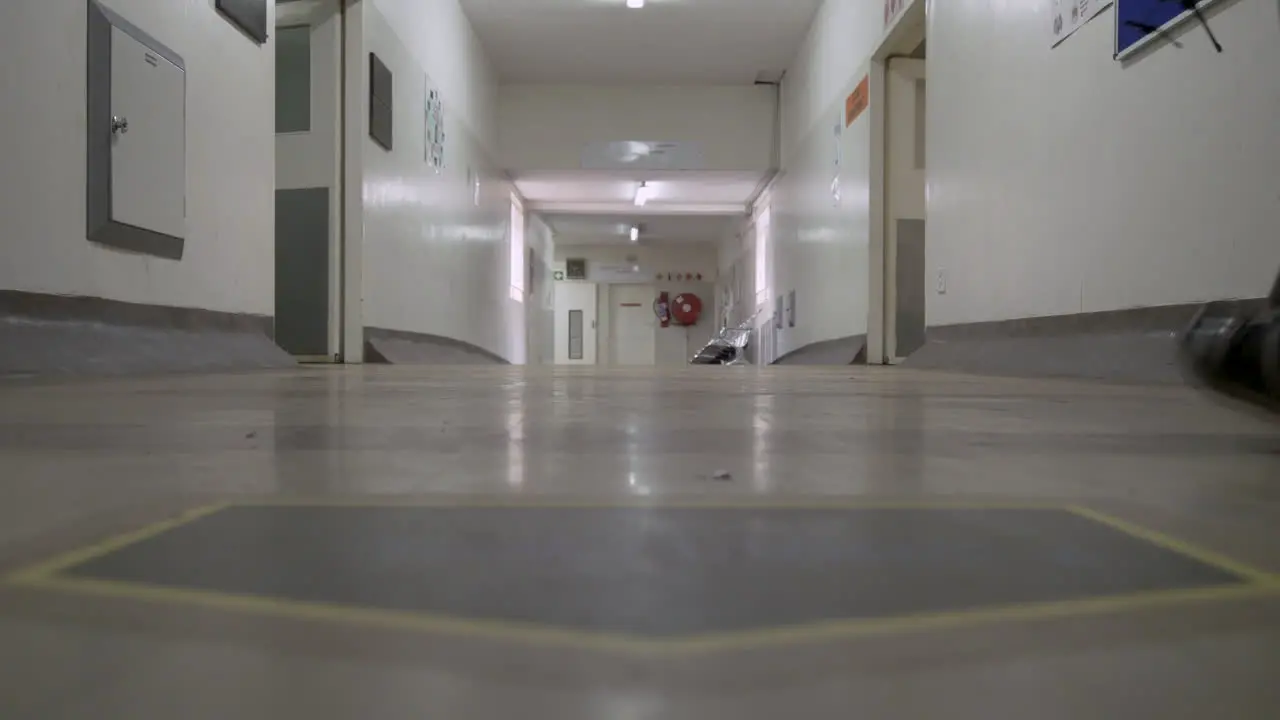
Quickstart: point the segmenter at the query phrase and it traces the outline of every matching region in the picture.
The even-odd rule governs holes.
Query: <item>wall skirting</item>
[[[866,335],[857,335],[847,337],[813,343],[794,350],[776,359],[774,365],[841,365],[866,364]]]
[[[1066,377],[1130,383],[1173,384],[1184,382],[1176,360],[1176,337],[1202,305],[1198,303],[929,327],[925,346],[906,359],[904,367],[1020,377]],[[1244,311],[1263,308],[1265,300],[1253,299],[1238,301]]]
[[[380,328],[365,327],[365,363],[413,364],[511,364],[507,360],[487,350],[463,341],[430,334]]]
[[[214,372],[294,367],[294,360],[271,341],[273,318],[266,316],[134,303],[83,296],[69,296],[0,289],[0,377],[105,376],[185,372]]]

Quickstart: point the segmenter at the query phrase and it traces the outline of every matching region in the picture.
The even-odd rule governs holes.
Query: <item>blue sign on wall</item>
[[[1121,60],[1132,55],[1162,37],[1168,37],[1168,33],[1178,25],[1195,18],[1194,8],[1204,9],[1218,0],[1158,0],[1116,0],[1116,26],[1115,59]]]

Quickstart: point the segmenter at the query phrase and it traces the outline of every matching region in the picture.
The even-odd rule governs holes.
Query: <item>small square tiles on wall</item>
[[[376,143],[387,151],[391,151],[393,147],[393,76],[391,71],[374,53],[370,53],[370,65],[369,130],[370,136]]]

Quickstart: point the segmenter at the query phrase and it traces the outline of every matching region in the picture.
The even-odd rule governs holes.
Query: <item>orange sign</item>
[[[869,104],[869,76],[865,76],[847,97],[845,105],[845,113],[846,127],[852,124],[867,108]]]

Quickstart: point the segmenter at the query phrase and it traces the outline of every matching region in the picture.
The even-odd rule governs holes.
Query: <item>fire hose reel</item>
[[[672,316],[678,325],[691,326],[696,324],[702,311],[702,302],[696,294],[686,292],[676,295],[671,308]]]

